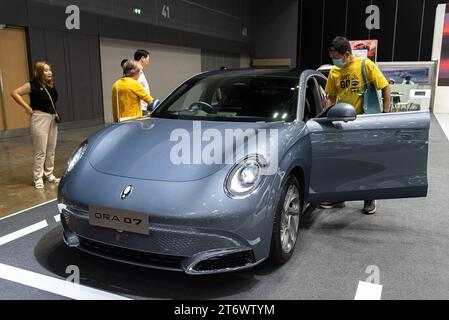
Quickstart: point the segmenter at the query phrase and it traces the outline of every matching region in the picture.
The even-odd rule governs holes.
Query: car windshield
[[[159,118],[223,121],[270,122],[283,121],[290,122],[296,119],[298,92],[298,78],[276,76],[231,76],[215,75],[207,77],[197,77],[189,80],[180,87],[173,93],[153,112],[152,117]]]

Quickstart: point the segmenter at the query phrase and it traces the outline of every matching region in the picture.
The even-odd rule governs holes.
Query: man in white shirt
[[[138,80],[142,85],[148,92],[149,96],[151,94],[148,82],[143,71],[143,69],[147,68],[150,64],[150,52],[144,49],[140,49],[135,52],[134,56],[134,60],[138,62],[142,67]],[[146,116],[148,113],[148,105],[146,102],[142,101],[141,103],[143,115]]]

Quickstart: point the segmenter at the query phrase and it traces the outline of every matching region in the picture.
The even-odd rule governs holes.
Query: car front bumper
[[[63,178],[59,186],[58,201],[65,241],[68,245],[96,255],[132,264],[162,269],[184,271],[191,274],[217,273],[249,268],[265,260],[269,254],[274,214],[273,208],[268,205],[276,195],[270,189],[270,179],[265,180],[258,193],[246,199],[231,199],[224,193],[223,184],[227,172],[220,172],[201,180],[188,182],[171,182],[140,180],[114,176],[96,171],[86,162],[75,167],[75,172]],[[149,231],[147,235],[94,226],[89,223],[89,207],[92,205],[144,213],[149,217]],[[126,199],[120,199],[120,192],[131,184],[134,190]]]
[[[182,271],[192,275],[220,273],[235,271],[250,268],[263,262],[265,258],[257,259],[250,244],[239,236],[228,232],[176,227],[151,224],[149,231],[149,235],[145,235],[108,229],[89,225],[89,213],[71,209],[64,205],[59,205],[64,233],[64,242],[70,247],[76,248],[94,255],[117,261],[145,267],[174,271]]]

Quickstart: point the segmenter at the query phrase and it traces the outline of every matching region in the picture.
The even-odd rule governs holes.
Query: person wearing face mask
[[[338,102],[343,103],[348,103],[354,106],[357,114],[364,114],[363,103],[364,96],[363,92],[365,84],[363,80],[363,75],[362,68],[364,59],[353,55],[350,43],[345,37],[336,37],[329,47],[329,53],[334,65],[329,74],[325,90],[327,95],[326,107],[330,107],[334,105]],[[386,113],[390,112],[390,107],[391,91],[389,83],[378,67],[373,61],[366,59],[364,65],[366,77],[366,81],[370,84],[374,84],[375,88],[382,91],[383,103],[383,112]],[[369,199],[365,201],[363,212],[365,214],[374,214],[376,211],[376,200]],[[324,209],[344,207],[344,202],[339,203],[324,203],[319,206]]]
[[[58,99],[58,95],[53,80],[53,76],[50,64],[44,61],[37,61],[34,67],[33,78],[34,79],[13,91],[11,95],[18,104],[23,107],[26,113],[30,115],[30,129],[32,137],[34,154],[33,161],[33,165],[34,185],[36,189],[44,189],[44,178],[47,182],[56,184],[61,180],[53,174],[54,167],[55,151],[57,142],[58,130],[57,118],[58,116],[55,105]],[[22,98],[28,94],[30,98],[30,105]]]
[[[354,57],[349,40],[343,37],[336,37],[329,47],[329,53],[334,65],[330,72],[326,86],[326,92],[328,96],[327,106],[331,106],[338,102],[349,103],[355,107],[357,114],[363,114],[363,92],[364,84],[362,70],[363,57]],[[383,112],[389,112],[390,108],[391,90],[388,81],[374,62],[366,58],[365,63],[365,73],[368,84],[374,84],[375,88],[382,91],[383,103]]]

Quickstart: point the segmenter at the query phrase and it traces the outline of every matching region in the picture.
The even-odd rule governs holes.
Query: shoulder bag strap
[[[362,62],[362,74],[364,86],[364,91],[366,91],[368,87],[368,82],[367,80],[365,67],[366,59],[363,59]]]
[[[53,109],[57,115],[57,112],[52,98],[50,94],[46,88],[44,86],[43,88],[47,94],[51,102]]]

